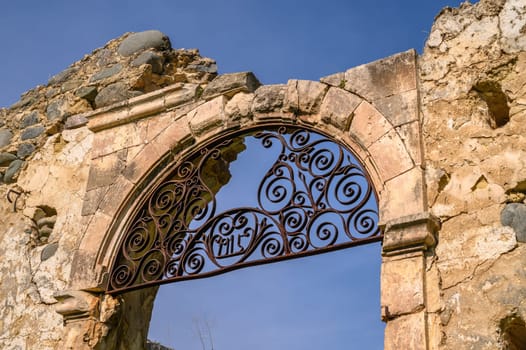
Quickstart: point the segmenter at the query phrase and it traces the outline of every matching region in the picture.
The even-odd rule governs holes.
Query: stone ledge
[[[131,122],[145,117],[150,116],[180,105],[194,99],[197,94],[197,84],[187,84],[177,83],[170,86],[142,95],[85,114],[81,115],[88,120],[88,128],[92,131],[96,132]]]
[[[383,256],[389,256],[410,253],[416,251],[424,251],[432,247],[436,244],[436,233],[440,226],[439,219],[428,212],[422,212],[422,213],[406,216],[383,223],[378,223],[384,233],[383,250]]]

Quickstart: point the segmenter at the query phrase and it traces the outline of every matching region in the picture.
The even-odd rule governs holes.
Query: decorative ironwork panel
[[[300,127],[281,126],[239,135],[231,134],[185,157],[145,198],[128,226],[110,271],[107,289],[110,293],[178,280],[210,276],[241,267],[328,251],[380,240],[382,236],[377,224],[378,210],[375,192],[364,169],[348,149],[323,135]],[[241,179],[234,179],[241,187],[228,195],[229,180],[238,173]],[[250,174],[251,167],[266,167],[259,180]],[[222,209],[222,204],[233,200],[243,205]],[[246,166],[233,174],[229,171],[236,163]],[[238,160],[242,157],[251,158],[250,162]],[[250,187],[255,179],[257,185]]]

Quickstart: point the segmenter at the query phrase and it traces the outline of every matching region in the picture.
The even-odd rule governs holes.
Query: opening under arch
[[[265,127],[226,133],[181,157],[174,165],[161,171],[154,184],[140,196],[124,229],[124,233],[110,269],[107,292],[114,293],[175,281],[211,276],[242,267],[315,254],[381,240],[383,236],[378,228],[378,207],[376,194],[366,171],[357,158],[346,146],[317,131],[291,125],[266,125]],[[241,172],[244,177],[230,181],[237,158],[251,157],[258,166]],[[248,202],[229,206],[228,201],[235,197],[249,198]],[[255,176],[252,170],[264,171],[262,176]],[[231,188],[235,183],[242,184],[245,188]],[[228,190],[231,195],[223,195]]]

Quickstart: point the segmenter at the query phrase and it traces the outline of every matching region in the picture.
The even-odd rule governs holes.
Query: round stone
[[[171,49],[170,39],[161,32],[157,30],[149,30],[147,31],[132,34],[122,41],[118,49],[118,53],[123,56],[129,56],[137,52],[151,48],[154,49],[164,50]]]

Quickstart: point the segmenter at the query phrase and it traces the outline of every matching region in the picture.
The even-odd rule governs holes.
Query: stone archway
[[[377,191],[380,211],[380,226],[384,233],[382,275],[382,318],[387,322],[386,343],[398,348],[427,349],[426,285],[423,274],[426,264],[425,252],[434,245],[435,222],[427,213],[422,164],[421,138],[416,79],[415,53],[411,51],[325,78],[320,82],[292,80],[285,85],[261,86],[252,73],[238,73],[219,76],[201,92],[195,84],[177,84],[86,115],[88,126],[95,134],[90,172],[83,212],[88,224],[74,260],[69,291],[57,297],[63,301],[56,310],[65,316],[65,346],[84,344],[86,348],[129,348],[142,341],[140,333],[135,339],[119,338],[118,334],[128,329],[138,330],[150,317],[139,320],[132,316],[141,305],[151,309],[156,288],[130,293],[118,299],[106,294],[107,272],[122,237],[122,224],[130,220],[131,208],[138,193],[155,178],[159,170],[177,160],[179,155],[192,148],[198,148],[212,138],[234,129],[244,130],[271,123],[305,126],[329,135],[347,145],[362,163]]]

